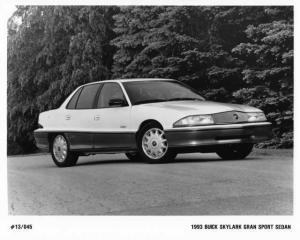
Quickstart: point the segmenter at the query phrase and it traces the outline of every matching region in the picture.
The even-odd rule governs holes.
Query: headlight
[[[201,125],[209,125],[214,124],[213,117],[210,115],[195,115],[191,116],[188,116],[181,119],[174,123],[173,126],[176,127],[194,126]]]
[[[248,117],[248,122],[254,122],[261,121],[265,121],[267,120],[265,114],[262,112],[257,112],[253,113],[247,113]]]

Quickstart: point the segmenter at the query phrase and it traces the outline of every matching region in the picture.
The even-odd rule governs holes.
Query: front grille
[[[229,112],[225,112],[213,114],[213,117],[215,124],[225,124],[240,123],[247,122],[248,118],[248,116],[246,113],[237,111],[227,111]]]

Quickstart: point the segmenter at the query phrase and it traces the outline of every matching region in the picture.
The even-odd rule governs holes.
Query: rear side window
[[[101,84],[92,84],[90,85],[84,86],[80,94],[79,98],[77,102],[76,109],[89,109],[93,108],[93,105],[95,97],[97,93],[98,89],[100,85]]]
[[[72,97],[67,106],[67,109],[74,109],[76,108],[76,104],[78,97],[79,96],[82,89],[82,88],[78,89],[77,91]]]

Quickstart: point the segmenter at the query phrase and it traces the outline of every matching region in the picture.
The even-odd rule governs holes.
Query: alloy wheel
[[[142,147],[144,152],[149,158],[154,159],[159,159],[161,158],[166,154],[168,147],[167,139],[165,137],[164,131],[158,128],[152,128],[150,129],[144,133],[142,140]]]
[[[65,161],[67,157],[67,149],[68,147],[66,139],[63,136],[59,135],[57,136],[56,136],[53,142],[53,153],[57,161],[61,163]]]

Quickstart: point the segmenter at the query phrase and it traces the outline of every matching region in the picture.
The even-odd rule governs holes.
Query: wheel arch
[[[155,124],[155,125],[163,130],[164,130],[164,128],[160,121],[153,119],[147,119],[140,123],[139,128],[136,134],[137,148],[138,152],[142,158],[146,161],[150,163],[159,163],[164,161],[168,161],[175,158],[177,154],[175,151],[167,149],[169,148],[167,147],[166,146],[166,150],[163,155],[159,158],[155,159],[149,158],[150,157],[146,155],[143,149],[141,142],[143,137],[141,133],[142,133],[147,130],[147,126],[151,127],[148,125],[151,124]]]
[[[135,140],[137,141],[140,131],[147,125],[151,123],[159,125],[162,129],[164,129],[162,124],[158,121],[154,119],[149,119],[145,120],[140,124],[138,129],[135,135]]]
[[[48,142],[49,152],[51,152],[52,144],[54,138],[59,134],[64,136],[67,140],[68,141],[69,141],[68,137],[62,132],[49,132],[48,135]]]
[[[164,129],[162,124],[157,120],[153,119],[148,119],[146,120],[145,120],[142,122],[141,123],[139,126],[139,127],[136,133],[136,141],[138,136],[138,135],[141,130],[142,129],[147,125],[152,123],[155,124],[159,125],[162,129]]]

